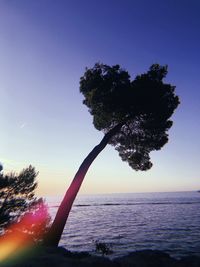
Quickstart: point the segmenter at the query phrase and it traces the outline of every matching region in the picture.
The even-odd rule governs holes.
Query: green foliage
[[[19,217],[18,221],[11,229],[11,233],[15,233],[19,232],[25,234],[27,239],[28,238],[34,242],[38,242],[42,243],[45,235],[48,232],[50,224],[50,219],[51,221],[50,215],[49,215],[47,206],[42,198],[38,198],[40,199],[37,199],[29,205],[28,209],[23,215]],[[10,230],[6,231],[8,232],[9,231],[10,233]]]
[[[11,224],[17,223],[24,218],[25,215],[32,215],[37,214],[42,212],[45,219],[40,221],[38,225],[34,224],[34,222],[30,225],[24,224],[22,231],[31,235],[35,234],[33,235],[35,240],[39,238],[37,233],[40,228],[40,232],[45,230],[50,220],[47,209],[42,198],[36,199],[34,192],[37,186],[37,182],[35,180],[38,174],[33,166],[29,166],[28,168],[22,170],[19,174],[13,173],[8,174],[4,175],[5,174],[0,173],[0,234],[3,234],[8,228]],[[15,230],[18,229],[16,225]]]
[[[89,108],[89,112],[93,115],[93,122],[96,129],[107,133],[117,125],[122,123],[122,126],[116,134],[110,139],[109,143],[115,147],[123,161],[126,161],[134,170],[146,170],[152,167],[149,154],[152,151],[161,149],[168,141],[168,136],[167,132],[172,125],[170,118],[180,102],[174,91],[176,87],[162,81],[167,74],[167,66],[161,66],[157,64],[152,65],[146,73],[137,76],[131,81],[129,73],[118,65],[112,66],[97,63],[94,67],[85,71],[84,75],[80,80],[80,90],[84,97],[83,103]]]

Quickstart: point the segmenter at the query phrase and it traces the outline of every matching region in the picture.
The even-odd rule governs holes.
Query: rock
[[[57,248],[39,246],[27,251],[20,255],[16,256],[16,255],[2,263],[0,263],[0,267],[54,267],[200,267],[200,257],[193,256],[191,257],[186,257],[179,260],[173,258],[165,252],[154,250],[146,250],[133,252],[125,256],[111,260],[107,257],[93,256],[86,252],[71,252],[61,247]]]
[[[160,251],[152,250],[142,250],[144,251],[139,251],[133,252],[129,254],[126,256],[119,258],[115,260],[116,262],[120,263],[120,267],[164,267],[175,266],[175,265],[177,261],[169,256],[168,254]]]
[[[179,260],[177,266],[178,267],[200,267],[200,257],[194,256],[188,256],[190,257],[185,257]]]

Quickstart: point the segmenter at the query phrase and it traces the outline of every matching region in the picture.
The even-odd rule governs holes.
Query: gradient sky
[[[130,72],[133,78],[138,74],[147,71],[152,63],[168,64],[169,72],[166,81],[176,86],[176,93],[180,96],[181,104],[173,117],[174,124],[169,133],[170,141],[161,151],[151,153],[154,166],[148,172],[136,172],[120,159],[113,147],[107,147],[94,162],[85,179],[81,192],[86,193],[167,191],[200,190],[200,176],[199,172],[200,160],[200,104],[200,92],[199,88],[200,80],[200,33],[200,0],[170,0],[166,1],[156,0],[75,0],[71,1],[65,0],[0,0],[0,92],[1,98],[0,111],[1,117],[0,160],[4,166],[4,171],[19,171],[31,163],[39,171],[38,182],[38,194],[44,195],[63,194],[84,158],[101,139],[103,135],[93,127],[91,116],[82,102],[83,97],[79,92],[79,80],[84,72],[86,66],[91,67],[98,61],[108,64],[119,64]]]

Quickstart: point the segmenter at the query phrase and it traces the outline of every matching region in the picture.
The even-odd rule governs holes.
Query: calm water
[[[114,252],[113,257],[124,255],[131,251],[147,249],[158,249],[168,252],[171,256],[179,257],[189,255],[200,255],[200,193],[194,192],[179,192],[177,193],[145,193],[123,194],[95,195],[85,195],[79,196],[75,202],[64,231],[60,245],[72,251],[88,251],[94,253],[95,247],[95,241],[105,242],[110,244]],[[59,202],[58,198],[47,198],[52,216],[54,216],[58,206]]]

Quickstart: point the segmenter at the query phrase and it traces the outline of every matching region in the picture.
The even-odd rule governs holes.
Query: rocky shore
[[[161,251],[153,250],[146,250],[133,252],[125,256],[111,260],[106,257],[93,256],[86,252],[78,253],[71,252],[61,247],[57,248],[45,247],[38,247],[40,248],[30,249],[25,252],[18,253],[0,264],[0,267],[66,267],[200,267],[200,257],[193,256],[191,257],[186,257],[179,260],[171,257],[166,253]]]

